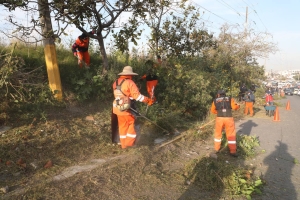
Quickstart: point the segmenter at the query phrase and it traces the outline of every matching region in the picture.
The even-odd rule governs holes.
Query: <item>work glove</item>
[[[143,102],[150,106],[154,103],[153,102],[150,98],[146,97],[145,96]]]
[[[148,104],[147,102],[148,106],[152,106],[154,102],[152,99],[149,99]]]
[[[146,79],[146,75],[143,75],[142,78],[141,76],[139,80],[142,81],[145,79]]]

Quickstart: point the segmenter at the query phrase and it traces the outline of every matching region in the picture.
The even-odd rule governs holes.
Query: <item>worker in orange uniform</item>
[[[244,114],[247,115],[248,115],[248,113],[249,111],[251,118],[254,114],[253,106],[255,102],[255,97],[252,91],[250,90],[248,90],[243,98],[244,102],[245,100],[245,105]]]
[[[236,104],[233,98],[226,96],[225,90],[222,90],[218,91],[217,96],[212,103],[211,108],[211,113],[216,114],[217,114],[215,127],[214,142],[214,147],[216,152],[218,153],[220,149],[221,145],[222,133],[223,128],[225,128],[227,141],[228,141],[228,145],[230,153],[231,156],[237,157],[236,149],[236,137],[235,124],[234,120],[232,116],[232,110],[237,110],[241,107],[237,104]]]
[[[135,119],[134,115],[132,114],[130,109],[131,107],[131,101],[135,101],[144,102],[150,106],[154,103],[151,99],[145,96],[140,93],[138,88],[132,79],[133,76],[139,74],[134,73],[131,66],[125,66],[122,72],[117,75],[121,76],[113,83],[113,87],[114,95],[115,99],[113,103],[113,113],[117,115],[119,130],[119,136],[122,150],[128,147],[134,146],[136,139],[136,132],[134,127]]]
[[[89,45],[89,38],[86,33],[82,33],[82,35],[81,35],[77,38],[75,42],[72,46],[72,51],[74,55],[74,56],[78,58],[78,64],[80,68],[82,68],[84,64],[86,69],[87,67],[87,70],[90,66],[90,56],[88,51]],[[94,34],[95,32],[95,30],[89,32],[89,34]]]
[[[154,103],[156,102],[155,92],[154,92],[156,87],[158,83],[158,78],[155,71],[156,71],[156,68],[162,63],[161,58],[158,54],[157,59],[157,63],[152,62],[154,61],[149,60],[145,63],[148,68],[148,72],[141,77],[140,80],[142,80],[146,79],[146,86],[148,94]]]

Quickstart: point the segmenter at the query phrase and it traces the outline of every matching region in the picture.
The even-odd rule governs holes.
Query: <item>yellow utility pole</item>
[[[55,98],[58,100],[62,100],[62,89],[60,75],[59,68],[57,63],[56,50],[54,40],[55,38],[53,33],[51,20],[49,7],[48,2],[48,0],[38,0],[39,11],[40,17],[40,21],[42,25],[43,41],[44,51],[47,70],[49,84],[50,88],[53,93]]]

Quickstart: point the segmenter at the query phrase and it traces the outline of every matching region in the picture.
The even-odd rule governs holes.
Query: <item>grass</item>
[[[151,123],[141,118],[137,121],[141,127],[141,139],[137,148],[123,150],[111,144],[110,137],[110,110],[108,105],[103,104],[100,108],[98,102],[90,102],[85,104],[78,104],[74,109],[58,107],[45,111],[44,118],[32,119],[34,116],[24,117],[25,121],[19,120],[18,125],[1,135],[0,142],[1,149],[0,154],[1,177],[0,188],[9,186],[10,192],[1,197],[9,199],[93,199],[101,197],[105,199],[117,199],[121,197],[124,190],[128,191],[128,197],[132,199],[146,199],[151,195],[161,199],[170,197],[174,199],[188,194],[193,187],[198,188],[200,194],[212,199],[217,196],[237,196],[245,194],[237,191],[238,186],[235,177],[242,178],[246,172],[252,169],[247,166],[233,164],[237,162],[229,157],[225,151],[217,160],[207,157],[207,146],[212,146],[213,123],[209,123],[213,118],[209,114],[205,122],[195,121],[186,121],[178,114],[171,114],[165,113],[160,124],[165,128],[178,131],[185,136],[167,145],[159,148],[153,142],[155,138],[166,137],[171,141],[176,135],[165,136],[161,130]],[[50,179],[69,167],[84,164],[88,165],[92,159],[103,159],[107,162],[93,170],[76,174],[64,181],[54,182]],[[251,179],[241,185],[250,187],[255,179],[251,174]],[[43,168],[50,159],[53,164],[51,168]],[[125,156],[123,159],[109,160],[120,155]],[[229,188],[222,182],[233,181]],[[242,109],[234,114],[242,118]],[[86,116],[91,116],[95,119],[91,121],[86,120]],[[212,188],[217,188],[217,194]],[[189,180],[191,185],[186,185]],[[28,113],[21,113],[26,116]],[[23,162],[18,162],[21,158]],[[244,141],[245,137],[240,138]]]
[[[206,156],[213,143],[214,116],[207,114],[204,120],[195,118],[187,112],[183,114],[177,111],[170,111],[159,105],[154,105],[148,109],[147,116],[152,122],[141,117],[136,120],[141,128],[141,137],[136,148],[122,150],[119,146],[111,145],[110,129],[111,101],[91,101],[77,102],[75,93],[70,90],[65,90],[66,102],[56,105],[45,106],[33,104],[28,104],[6,112],[7,116],[2,116],[11,129],[0,135],[0,188],[9,187],[9,193],[0,195],[4,199],[150,199],[179,199],[196,193],[204,199],[215,199],[225,195],[245,195],[236,180],[243,179],[245,173],[252,169],[242,165],[237,165],[238,161],[231,159],[224,151],[216,161]],[[78,66],[67,55],[68,51],[63,51],[59,55],[62,84],[71,88],[78,85],[65,84],[75,77],[89,76],[84,80],[87,84],[90,78],[88,71],[84,73],[73,69]],[[77,173],[67,179],[60,181],[53,181],[52,178],[70,167],[88,165],[95,159],[102,159],[107,162],[89,171]],[[256,142],[253,138],[243,137],[238,140],[247,142],[238,145],[250,144],[245,148],[239,148],[243,153],[242,160],[253,152],[250,142]],[[35,55],[28,62],[40,67],[45,62],[36,62],[41,54],[40,48],[30,53]],[[164,146],[155,145],[153,141],[161,137],[165,137],[171,142]],[[243,104],[240,110],[233,113],[236,120],[243,118]],[[102,89],[107,90],[108,86],[104,85],[96,85],[102,94]],[[160,127],[172,133],[181,133],[181,135],[171,134],[167,136]],[[243,184],[249,187],[253,184],[254,178]],[[225,181],[232,181],[230,189],[226,187]],[[145,112],[145,105],[139,105],[139,110]],[[116,73],[108,75],[109,79],[113,80]],[[83,96],[86,91],[83,87],[79,90]],[[48,167],[44,167],[50,160],[52,164]],[[86,116],[90,117],[94,120],[87,120]],[[218,192],[212,191],[211,187],[215,188]],[[222,169],[222,165],[229,166]],[[90,71],[94,70],[92,65]],[[107,94],[104,90],[103,95]]]
[[[127,190],[129,199],[146,199],[151,195],[159,199],[169,198],[176,199],[196,193],[205,199],[214,199],[229,196],[250,196],[254,193],[258,193],[262,185],[256,185],[260,179],[251,173],[249,178],[244,177],[255,169],[243,164],[243,160],[255,155],[255,148],[258,144],[257,138],[248,136],[238,135],[238,153],[242,156],[237,160],[229,157],[227,151],[222,151],[217,160],[207,156],[213,145],[214,115],[207,114],[204,121],[183,115],[177,112],[168,112],[162,109],[159,104],[149,108],[146,117],[155,123],[173,133],[180,133],[180,135],[164,135],[163,130],[144,118],[140,117],[136,120],[141,129],[141,137],[136,148],[123,150],[111,144],[110,127],[111,102],[86,101],[81,103],[52,106],[35,110],[31,109],[21,112],[11,113],[8,125],[13,128],[0,135],[0,180],[0,189],[9,185],[10,192],[1,196],[5,199],[93,199],[97,198],[110,199],[119,199],[123,195],[122,191]],[[90,171],[78,173],[65,180],[53,182],[51,178],[62,173],[67,167],[86,165],[93,159],[105,159],[106,163]],[[170,143],[164,146],[154,145],[154,139],[165,136]],[[244,119],[242,103],[240,110],[233,112],[235,120]],[[44,167],[48,161],[52,161],[52,166],[48,168]],[[138,104],[141,112],[145,110],[145,106]],[[109,160],[121,155],[123,159]],[[87,116],[91,117],[95,120],[86,120]]]
[[[261,179],[253,175],[255,168],[250,166],[239,163],[237,166],[236,160],[232,159],[228,157],[228,152],[220,152],[222,153],[217,154],[217,159],[208,156],[195,159],[188,163],[185,168],[183,174],[186,174],[186,179],[190,182],[198,187],[202,190],[207,191],[211,191],[215,192],[219,196],[245,196],[250,199],[252,194],[261,194],[261,190],[263,183]],[[255,147],[259,146],[259,142],[257,137],[242,135],[238,135],[237,141],[239,146],[237,147],[240,158],[246,159],[254,156],[255,152]],[[226,147],[228,144],[222,144]]]

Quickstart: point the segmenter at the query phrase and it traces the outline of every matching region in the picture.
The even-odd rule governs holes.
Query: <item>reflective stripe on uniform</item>
[[[215,137],[214,141],[217,142],[221,142],[221,139],[216,139]]]
[[[236,144],[236,141],[228,141],[228,144]]]
[[[120,138],[125,139],[126,137],[126,135],[120,135]]]
[[[141,93],[136,100],[142,102],[143,102],[144,98],[144,97]]]
[[[136,134],[131,134],[127,133],[127,136],[131,138],[136,138]]]

